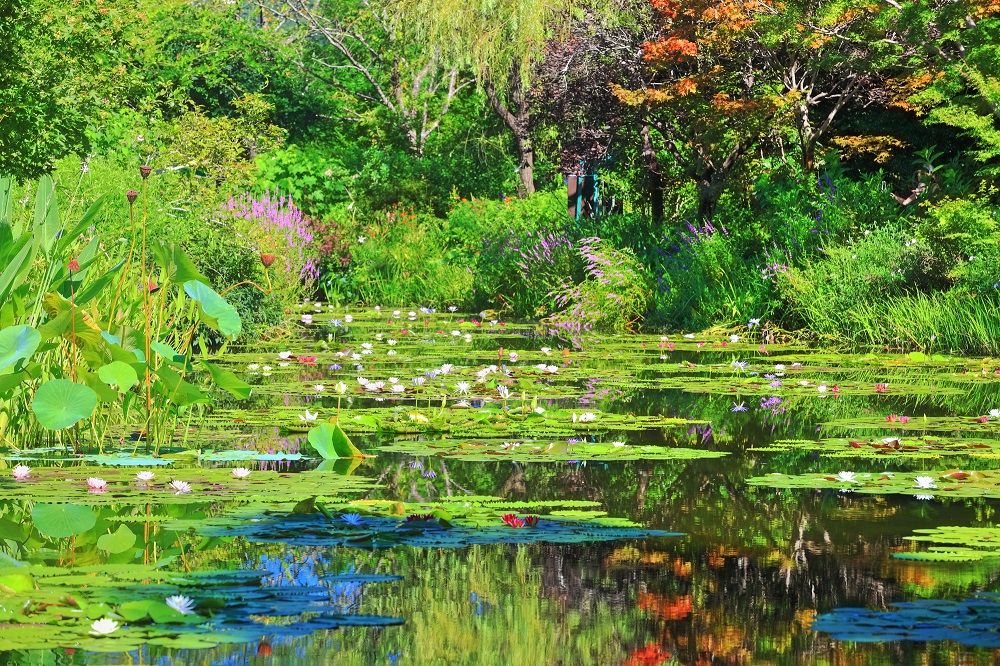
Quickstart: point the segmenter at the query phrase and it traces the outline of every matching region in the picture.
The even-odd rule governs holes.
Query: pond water
[[[349,322],[320,309],[297,343],[227,353],[220,359],[255,386],[252,398],[191,417],[154,459],[140,434],[122,433],[102,454],[85,457],[53,449],[6,454],[0,508],[0,647],[7,663],[182,663],[509,664],[993,663],[998,653],[1000,538],[993,511],[1000,496],[1000,411],[1000,362],[928,353],[845,355],[776,342],[754,329],[683,335],[551,337],[539,326],[494,323],[452,313],[357,311]],[[318,425],[338,416],[343,432],[366,457],[323,461],[306,440]],[[32,467],[27,479],[14,480],[8,470],[18,463]],[[340,430],[316,437],[339,447]],[[106,489],[87,488],[91,476],[108,481]]]

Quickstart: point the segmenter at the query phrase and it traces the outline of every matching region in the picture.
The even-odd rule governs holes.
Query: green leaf
[[[237,377],[233,372],[221,369],[216,365],[207,361],[202,360],[201,362],[209,372],[213,380],[218,387],[227,391],[235,397],[241,399],[248,399],[252,392],[252,386]]]
[[[0,331],[0,372],[22,360],[27,360],[36,350],[42,339],[41,334],[32,327],[25,325],[7,327]]]
[[[43,175],[38,182],[34,213],[34,232],[35,244],[47,254],[55,241],[60,227],[59,215],[54,182],[50,175]]]
[[[150,600],[133,600],[121,604],[117,609],[117,613],[128,622],[136,622],[146,618],[149,614],[150,607],[157,602]]]
[[[242,324],[236,309],[212,289],[203,282],[193,280],[184,283],[184,289],[188,296],[199,302],[202,321],[210,327],[228,337],[234,339],[239,335],[242,329]]]
[[[31,515],[36,529],[44,536],[51,538],[62,538],[83,533],[93,528],[96,523],[96,515],[89,507],[72,504],[36,504],[32,510]]]
[[[128,364],[122,361],[115,361],[107,365],[102,366],[98,371],[98,375],[103,382],[116,387],[118,391],[123,393],[127,391],[138,382],[138,376],[134,368]]]
[[[167,366],[163,366],[156,371],[161,381],[158,388],[160,393],[174,404],[180,406],[185,406],[197,403],[207,403],[211,402],[210,398],[195,386],[183,380],[179,374]]]
[[[153,246],[152,251],[155,261],[164,271],[164,279],[172,284],[183,285],[190,281],[196,281],[206,284],[210,281],[199,271],[193,262],[178,244],[170,244],[160,246]]]
[[[31,408],[40,424],[48,430],[59,430],[67,428],[92,415],[97,404],[97,395],[91,388],[65,379],[55,379],[42,384],[38,389],[31,404]]]
[[[97,549],[105,551],[114,554],[125,552],[133,547],[136,541],[136,535],[123,523],[116,532],[105,534],[98,538],[97,543]]]
[[[126,259],[123,259],[104,274],[92,282],[77,294],[75,301],[78,307],[84,305],[100,294],[103,290],[112,280],[117,272],[124,266]]]
[[[308,432],[308,441],[319,454],[325,459],[331,459],[361,457],[362,455],[339,425],[335,423],[323,423]]]

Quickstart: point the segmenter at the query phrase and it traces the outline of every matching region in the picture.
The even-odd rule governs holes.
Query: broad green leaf
[[[92,415],[97,404],[97,395],[90,387],[63,379],[54,379],[46,382],[39,387],[31,404],[31,408],[40,424],[48,430],[59,430],[67,428]]]
[[[127,391],[138,382],[138,376],[134,368],[128,364],[122,361],[115,361],[107,365],[102,366],[98,371],[98,375],[102,381],[117,388],[117,390],[123,393]]]
[[[82,290],[76,294],[76,302],[78,306],[84,305],[101,293],[113,279],[116,273],[124,266],[126,259],[123,259],[104,274],[89,284]]]
[[[188,296],[199,302],[202,320],[205,324],[229,338],[234,339],[239,335],[242,329],[242,324],[236,309],[212,289],[203,282],[193,280],[184,283],[184,289]]]
[[[165,281],[179,285],[183,285],[190,281],[197,281],[205,284],[209,282],[208,278],[198,270],[194,263],[178,244],[169,244],[160,246],[153,246],[152,251],[155,261],[164,271]]]
[[[218,387],[227,391],[235,397],[241,399],[248,399],[252,392],[252,386],[237,377],[233,372],[221,369],[216,365],[207,361],[202,360],[201,362],[209,372],[213,380]]]
[[[119,526],[117,531],[100,536],[97,541],[97,549],[115,554],[124,552],[132,548],[136,541],[136,535],[124,524]]]
[[[158,392],[175,405],[182,406],[198,403],[207,403],[211,402],[210,398],[195,386],[183,380],[179,374],[167,366],[163,366],[156,371],[161,381],[157,383]]]
[[[308,432],[308,441],[319,454],[325,459],[361,457],[362,455],[339,425],[335,423],[323,423]]]
[[[93,528],[96,523],[96,515],[89,507],[72,504],[36,504],[31,513],[35,528],[44,536],[51,538],[63,538],[83,533]]]
[[[55,192],[55,185],[51,176],[45,175],[39,179],[37,189],[34,213],[34,232],[35,244],[47,254],[55,241],[60,228],[58,205]]]
[[[42,335],[32,327],[25,325],[7,327],[0,331],[0,373],[22,360],[27,360],[36,350],[42,339]]]

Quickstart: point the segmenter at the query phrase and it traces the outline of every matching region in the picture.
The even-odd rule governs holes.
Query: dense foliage
[[[238,4],[216,0],[97,0],[75,3],[17,0],[0,9],[0,170],[25,186],[47,172],[64,185],[57,196],[72,208],[111,194],[96,225],[106,239],[124,237],[129,223],[123,196],[140,163],[153,166],[157,204],[148,211],[147,227],[156,239],[184,246],[207,278],[220,286],[241,283],[230,296],[251,331],[266,331],[295,300],[308,295],[343,303],[452,305],[558,322],[563,328],[690,329],[762,319],[769,325],[861,345],[923,346],[930,342],[971,351],[988,347],[968,329],[994,330],[1000,263],[995,177],[1000,167],[1000,7],[981,0],[897,4],[643,0],[575,4],[504,0],[490,10],[459,0],[255,0]],[[260,289],[262,253],[280,256],[284,271],[270,288]],[[611,284],[594,275],[595,246],[622,277]],[[567,180],[584,184],[579,217],[567,214]]]

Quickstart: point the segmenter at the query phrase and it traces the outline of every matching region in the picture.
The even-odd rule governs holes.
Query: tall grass
[[[860,301],[832,316],[828,310],[822,319],[811,321],[805,312],[807,327],[821,336],[857,347],[883,347],[893,349],[919,349],[927,351],[993,355],[1000,355],[1000,304],[995,299],[978,297],[951,291],[929,295],[921,293],[893,298],[878,302]]]

